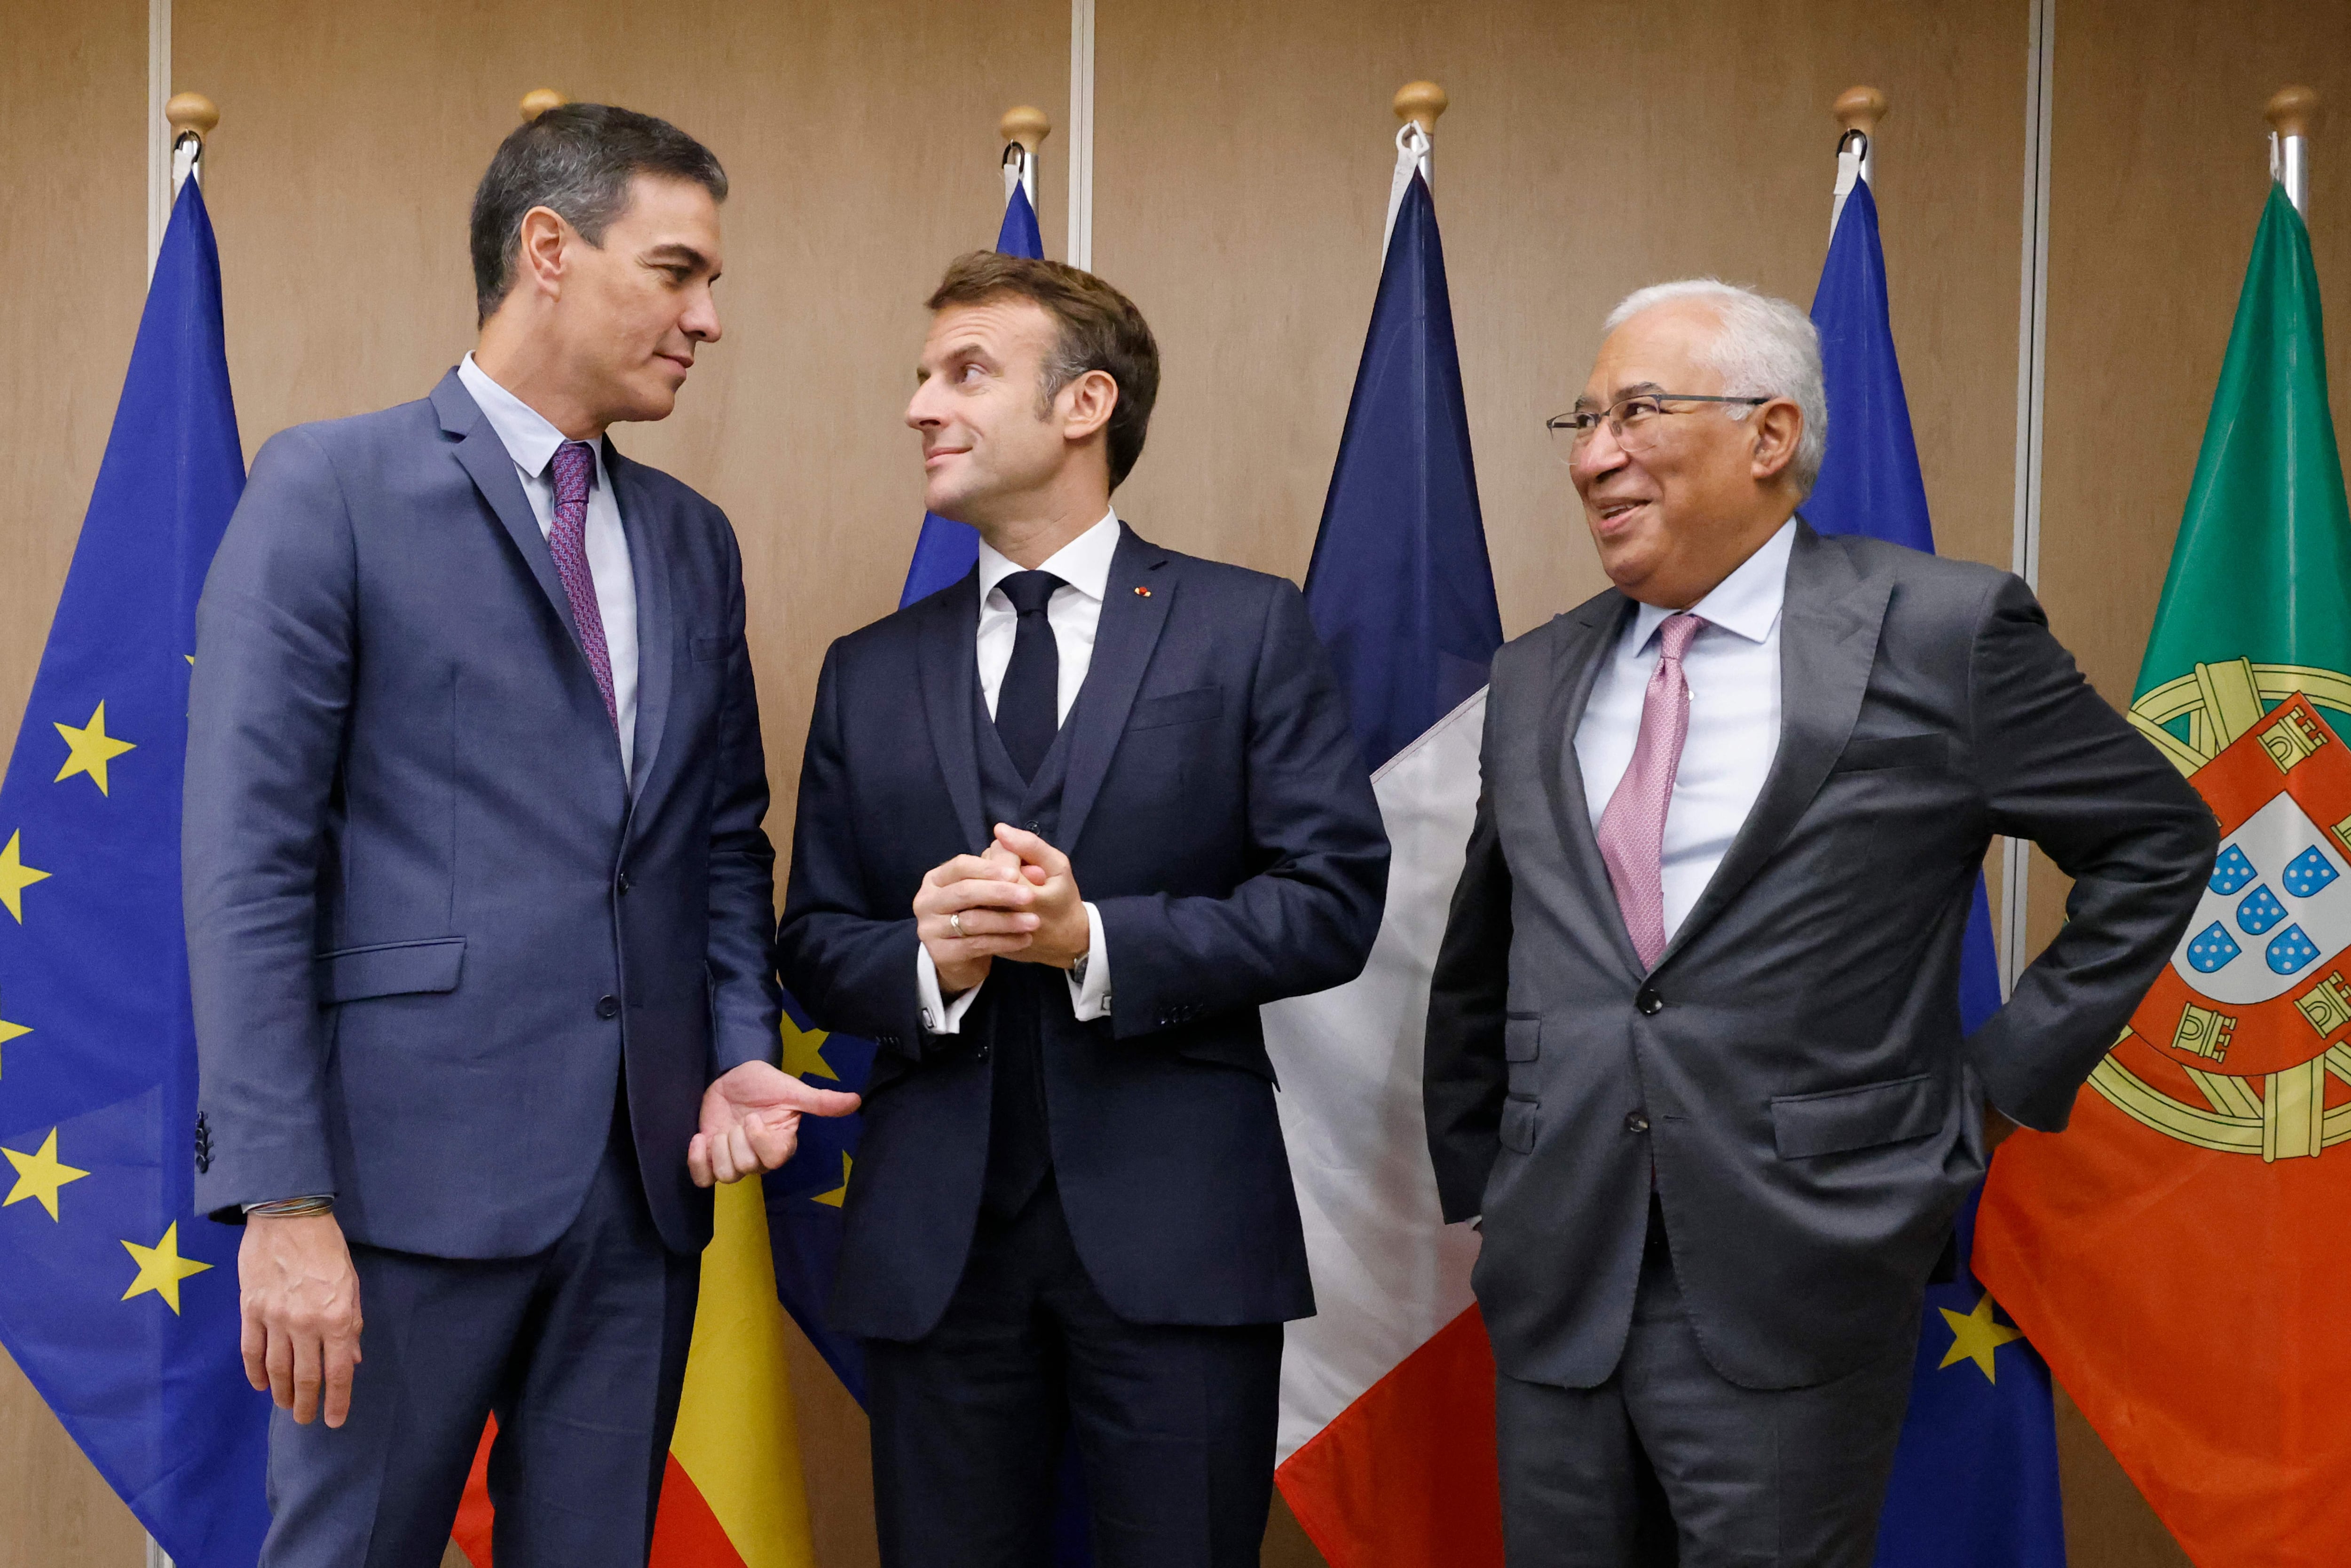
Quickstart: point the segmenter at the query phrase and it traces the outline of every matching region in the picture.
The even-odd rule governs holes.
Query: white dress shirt
[[[594,458],[584,528],[585,555],[592,575],[611,667],[619,741],[624,777],[632,775],[639,664],[633,570],[617,504],[603,465],[602,442],[590,443]],[[555,498],[551,461],[559,446],[569,438],[546,418],[490,378],[468,351],[456,372],[515,464],[543,538],[551,533]]]
[[[1662,857],[1664,929],[1669,941],[1696,904],[1754,805],[1776,755],[1782,727],[1781,616],[1795,525],[1792,518],[1688,612],[1706,621],[1682,661],[1689,695],[1689,724],[1664,825]],[[1591,819],[1595,830],[1635,750],[1646,686],[1659,659],[1658,628],[1675,611],[1642,604],[1595,682],[1574,740]]]
[[[1063,580],[1049,601],[1046,612],[1058,653],[1057,722],[1065,722],[1089,672],[1101,613],[1121,529],[1114,509],[1046,560],[1040,569]],[[1015,645],[1019,615],[1000,586],[1006,578],[1024,569],[981,541],[978,569],[981,599],[976,648],[978,674],[987,710],[992,719]],[[1084,904],[1091,936],[1084,982],[1068,981],[1076,1019],[1085,1022],[1109,1014],[1112,1004],[1109,965],[1100,914],[1092,902]],[[975,987],[949,1001],[943,999],[935,967],[926,948],[917,947],[917,986],[925,1027],[938,1034],[959,1034],[961,1021],[983,987]]]

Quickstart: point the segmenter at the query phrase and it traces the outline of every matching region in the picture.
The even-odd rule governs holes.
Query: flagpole
[[[2309,141],[2322,119],[2319,94],[2306,86],[2287,86],[2273,95],[2265,108],[2265,118],[2271,126],[2270,149],[2272,178],[2283,187],[2289,201],[2306,222],[2309,187]]]
[[[162,113],[171,133],[164,146],[169,186],[158,193],[162,197],[163,228],[168,226],[169,214],[185,181],[193,177],[200,182],[205,137],[217,127],[220,117],[217,106],[204,94],[181,91],[165,101]],[[144,1540],[144,1568],[173,1568],[172,1560],[151,1533]],[[158,228],[149,255],[151,283],[156,256],[160,253],[162,227]],[[169,8],[162,7],[168,26]]]
[[[1005,173],[1004,198],[1008,203],[1016,177],[1033,212],[1037,204],[1037,161],[1040,146],[1051,131],[1050,119],[1034,106],[1022,105],[1008,110],[999,120],[999,134],[1006,144],[1002,161]]]
[[[1833,105],[1833,114],[1842,129],[1837,144],[1836,176],[1833,195],[1831,233],[1833,237],[1846,200],[1856,181],[1874,182],[1873,151],[1875,128],[1888,111],[1888,101],[1883,91],[1869,86],[1854,86],[1839,96]]]

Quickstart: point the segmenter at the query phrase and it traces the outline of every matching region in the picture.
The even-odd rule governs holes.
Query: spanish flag
[[[2351,512],[2328,407],[2320,304],[2306,228],[2281,189],[2268,197],[2130,717],[2202,792],[2225,835],[2215,873],[2181,946],[2085,1090],[2064,1135],[2018,1133],[1999,1150],[1981,1209],[1974,1269],[2025,1332],[2191,1558],[2205,1568],[2335,1568],[2351,1553]]]
[[[670,1452],[651,1557],[652,1568],[815,1568],[789,1381],[787,1318],[776,1294],[761,1183],[749,1179],[716,1189],[716,1237],[703,1257],[699,1301],[678,1420]],[[476,1455],[453,1538],[473,1568],[492,1568],[492,1510],[486,1482],[493,1425]]]

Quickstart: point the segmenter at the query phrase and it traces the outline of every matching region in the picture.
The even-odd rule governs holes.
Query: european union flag
[[[2063,1568],[2064,1557],[2050,1374],[2018,1330],[2001,1322],[1995,1304],[1968,1268],[1979,1190],[1967,1203],[1957,1231],[1958,1278],[1928,1288],[1909,1409],[1879,1531],[1878,1568]],[[1890,325],[1885,267],[1873,193],[1864,179],[1855,183],[1839,217],[1811,314],[1823,340],[1831,434],[1824,465],[1802,514],[1821,532],[1866,535],[1933,553],[1931,526]],[[1980,877],[1963,946],[1958,1003],[1964,1030],[1972,1031],[1999,1009],[2001,995],[1986,894]]]
[[[958,581],[977,564],[978,535],[971,527],[925,512],[900,601],[902,608]],[[1040,225],[1024,188],[1016,182],[1009,195],[995,249],[1002,254],[1036,258],[1043,257]]]
[[[198,183],[189,178],[177,199],[153,276],[110,442],[0,794],[0,1134],[14,1179],[0,1207],[0,1339],[101,1473],[182,1568],[250,1568],[268,1522],[263,1487],[268,1401],[247,1386],[240,1364],[235,1232],[192,1210],[193,1162],[205,1158],[182,924],[179,829],[188,684],[197,594],[246,478],[225,360],[218,255]]]

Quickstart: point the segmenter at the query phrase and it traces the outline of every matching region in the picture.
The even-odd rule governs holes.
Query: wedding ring
[[[950,925],[957,936],[962,938],[966,935],[961,924],[959,912],[950,915]]]

